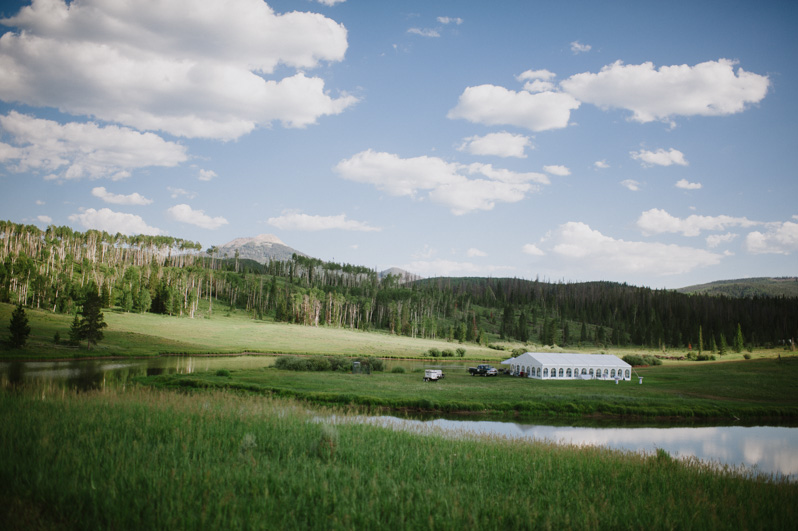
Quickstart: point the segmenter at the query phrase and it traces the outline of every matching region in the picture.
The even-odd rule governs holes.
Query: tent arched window
[[[564,375],[564,371],[563,368],[560,368],[558,374],[561,379]]]
[[[630,378],[630,371],[628,368],[625,372],[625,376],[626,378]]]
[[[566,372],[566,377],[570,378],[572,375],[572,369],[570,368],[568,368]]]
[[[541,369],[539,366],[537,369],[537,376],[540,377],[541,375]]]
[[[615,378],[616,373],[615,369],[612,369],[610,375],[611,378]]]
[[[528,377],[531,373],[530,372],[530,367],[528,366],[527,365],[525,373]]]
[[[589,376],[592,378],[594,375],[594,370],[592,367],[589,371]]]
[[[581,370],[581,374],[586,376],[587,372],[586,368],[582,368]]]
[[[605,379],[608,375],[608,369],[604,369],[603,375]]]
[[[549,369],[545,368],[543,370],[543,376],[544,378],[548,377],[548,370]]]

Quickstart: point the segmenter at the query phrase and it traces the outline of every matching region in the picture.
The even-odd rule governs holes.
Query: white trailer
[[[424,376],[424,382],[432,381],[435,382],[439,380],[444,378],[443,370],[427,369],[426,368]]]

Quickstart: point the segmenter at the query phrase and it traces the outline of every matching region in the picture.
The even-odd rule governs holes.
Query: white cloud
[[[703,231],[720,231],[732,227],[749,227],[762,224],[760,222],[752,221],[744,217],[738,218],[724,215],[718,216],[709,216],[691,215],[684,219],[678,218],[661,209],[651,209],[642,213],[636,224],[645,234],[680,233],[686,236],[697,236]]]
[[[347,46],[347,32],[344,26],[319,14],[294,12],[277,14],[264,1],[230,0],[223,3],[186,0],[145,0],[127,2],[39,0],[2,22],[17,29],[0,38],[0,63],[4,74],[0,80],[0,99],[40,107],[52,107],[74,115],[88,115],[145,130],[161,130],[177,136],[232,139],[278,120],[288,127],[302,127],[315,123],[320,116],[338,114],[357,101],[346,93],[335,99],[326,92],[323,79],[301,73],[322,63],[343,60]],[[299,71],[280,79],[266,79],[279,65]]]
[[[215,171],[211,170],[200,169],[199,172],[199,177],[198,177],[200,181],[209,181],[216,177],[217,177],[217,175]]]
[[[52,223],[52,221],[53,221],[51,217],[46,215],[38,215],[36,219],[41,223],[48,224],[48,225]]]
[[[447,113],[449,119],[465,119],[471,122],[487,125],[510,125],[525,128],[536,132],[567,127],[570,117],[570,111],[579,108],[580,102],[568,94],[549,91],[534,93],[523,91],[517,92],[495,85],[486,84],[466,88],[459,98],[457,105]]]
[[[656,151],[651,151],[643,150],[630,152],[631,159],[640,160],[643,167],[652,165],[669,166],[675,164],[685,166],[689,165],[683,153],[678,150],[671,148],[667,151],[661,148]]]
[[[745,241],[746,250],[750,253],[755,254],[779,254],[788,255],[794,252],[798,251],[798,223],[787,221],[782,223],[773,223],[769,224],[765,233],[755,231],[748,234]]]
[[[525,135],[515,134],[504,132],[490,133],[484,136],[473,136],[465,138],[463,144],[457,149],[476,155],[489,156],[527,158],[525,151],[527,148],[533,149],[531,139]]]
[[[640,184],[638,181],[630,179],[626,179],[626,180],[620,182],[621,185],[632,191],[639,191],[640,189]]]
[[[466,255],[469,257],[486,257],[487,253],[476,248],[469,248],[467,251]]]
[[[769,84],[769,77],[747,72],[740,68],[734,71],[735,62],[725,59],[701,63],[694,66],[684,65],[662,66],[657,70],[651,62],[635,65],[625,65],[620,61],[603,67],[599,73],[586,72],[574,75],[560,83],[562,89],[580,101],[593,104],[603,108],[622,108],[632,112],[632,120],[644,123],[654,121],[669,121],[675,116],[720,116],[742,112],[748,105],[757,103],[765,97]]]
[[[556,85],[551,81],[555,76],[555,74],[547,70],[543,69],[544,70],[528,70],[515,77],[519,81],[524,82],[524,90],[535,93],[542,92],[550,92],[555,91]]]
[[[138,193],[134,193],[126,195],[118,194],[114,194],[107,191],[105,187],[96,187],[92,189],[92,195],[99,198],[108,203],[124,205],[150,205],[153,201],[143,196]]]
[[[429,37],[433,38],[440,37],[440,33],[435,29],[425,28],[423,29],[414,27],[407,30],[408,33],[419,35],[425,37]]]
[[[213,230],[229,223],[225,218],[220,216],[216,217],[212,217],[205,214],[203,210],[193,210],[188,204],[179,204],[172,207],[167,210],[168,214],[175,220],[181,222],[197,226],[201,228]]]
[[[594,167],[597,169],[607,169],[611,166],[605,161],[607,160],[601,160],[594,162]]]
[[[328,6],[333,6],[339,3],[343,3],[347,0],[317,0],[318,2],[319,3]]]
[[[78,214],[69,215],[69,220],[80,225],[84,229],[90,229],[107,232],[110,234],[122,233],[128,235],[135,235],[139,234],[150,235],[159,235],[164,233],[159,229],[148,225],[140,216],[131,214],[113,211],[107,208],[103,208],[99,210],[89,208]]]
[[[461,262],[439,259],[431,261],[415,261],[398,267],[425,277],[450,276],[479,276],[510,272],[516,269],[514,267],[506,266],[478,265],[468,262]]]
[[[452,17],[440,16],[442,17],[437,17],[437,21],[442,24],[454,24],[459,25],[463,23],[464,22],[462,18],[456,17]]]
[[[701,249],[656,243],[627,241],[608,237],[580,222],[569,222],[559,227],[553,237],[554,243],[553,252],[567,261],[572,262],[579,267],[589,265],[591,271],[612,274],[636,274],[643,273],[658,276],[664,276],[686,273],[694,269],[718,264],[724,256]]]
[[[194,192],[188,191],[181,188],[167,187],[167,190],[170,194],[171,198],[175,199],[179,197],[183,196],[189,199],[193,199],[198,195]]]
[[[553,175],[562,176],[567,176],[571,174],[570,169],[564,166],[560,165],[547,165],[543,167],[544,171]]]
[[[180,144],[165,141],[159,136],[152,133],[141,133],[125,127],[111,126],[100,126],[93,122],[83,123],[71,122],[63,125],[51,120],[41,119],[11,111],[7,116],[0,116],[0,126],[13,140],[15,147],[0,143],[0,163],[4,163],[14,172],[46,172],[46,178],[53,179],[107,178],[117,180],[131,176],[131,170],[152,166],[173,167],[187,160],[186,148]]]
[[[578,41],[574,41],[570,43],[570,47],[573,53],[575,54],[587,52],[592,49],[592,45],[583,44]]]
[[[41,206],[45,205],[45,202],[41,200],[36,200],[35,203],[36,205]]]
[[[721,235],[711,235],[707,236],[706,241],[708,248],[715,248],[724,243],[728,243],[732,241],[738,237],[738,235],[733,233],[728,233]]]
[[[546,253],[539,248],[534,244],[525,244],[522,248],[522,252],[529,255],[536,256],[545,256]]]
[[[370,184],[395,196],[409,196],[417,199],[420,192],[425,192],[431,201],[446,205],[454,214],[459,215],[478,210],[492,210],[497,202],[516,202],[522,200],[527,194],[538,190],[539,186],[530,183],[549,184],[549,179],[543,174],[532,172],[522,173],[496,168],[489,164],[476,163],[468,165],[447,162],[439,158],[424,156],[412,158],[402,158],[394,154],[367,150],[339,162],[334,169],[341,177],[352,181]]]
[[[317,231],[335,229],[350,231],[380,231],[380,228],[370,226],[366,223],[347,219],[345,214],[330,216],[309,215],[294,211],[284,211],[281,216],[269,218],[266,223],[280,229],[286,230]]]
[[[681,179],[674,185],[678,188],[688,190],[694,190],[701,189],[702,185],[699,183],[691,183],[685,179]]]

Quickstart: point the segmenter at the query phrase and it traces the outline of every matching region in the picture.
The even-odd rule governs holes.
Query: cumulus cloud
[[[467,251],[466,255],[469,257],[486,257],[487,253],[476,248],[469,248]]]
[[[516,269],[510,266],[478,265],[471,262],[462,262],[439,259],[428,261],[415,261],[398,267],[405,270],[410,271],[425,277],[450,276],[478,276],[491,275],[510,272]]]
[[[744,217],[733,217],[724,215],[718,216],[709,216],[691,215],[683,219],[673,216],[664,210],[655,208],[642,213],[636,224],[645,234],[680,233],[686,236],[698,236],[703,231],[718,231],[725,230],[730,227],[749,227],[762,224],[760,222],[752,221]]]
[[[570,43],[571,51],[575,54],[588,52],[592,49],[592,45],[583,44],[578,41],[574,41]]]
[[[554,242],[553,253],[566,260],[577,264],[590,264],[591,271],[598,272],[629,274],[645,273],[660,276],[666,276],[686,273],[694,269],[718,264],[724,256],[719,254],[696,248],[656,243],[627,241],[606,236],[581,222],[569,222],[560,226],[552,237]]]
[[[697,190],[702,188],[701,183],[691,183],[685,179],[681,179],[674,185],[678,188],[688,190]]]
[[[124,205],[150,205],[153,201],[143,196],[138,193],[134,193],[126,195],[118,194],[114,194],[107,191],[105,187],[96,187],[92,189],[92,195],[99,198],[108,203]]]
[[[229,223],[228,221],[222,216],[212,217],[205,214],[203,210],[195,210],[186,204],[178,204],[168,209],[167,212],[171,218],[177,221],[197,226],[201,228],[213,230]]]
[[[215,171],[211,170],[200,169],[199,171],[199,175],[198,177],[200,181],[209,181],[216,177],[217,177],[217,175]]]
[[[167,190],[170,194],[171,198],[175,199],[179,197],[183,196],[189,199],[195,198],[197,194],[194,192],[189,191],[182,188],[168,187],[167,186]]]
[[[781,223],[774,223],[768,224],[766,232],[755,231],[748,234],[745,241],[745,247],[748,252],[754,254],[777,254],[788,255],[794,252],[798,251],[798,223],[789,221]]]
[[[350,231],[380,231],[381,229],[377,227],[373,227],[363,222],[347,219],[345,214],[330,216],[309,215],[294,211],[284,211],[280,216],[269,218],[266,223],[277,228],[285,230],[318,231],[336,229]]]
[[[600,161],[595,161],[593,165],[597,169],[607,169],[611,166],[605,161],[607,160],[598,160]]]
[[[517,76],[516,77],[517,81],[524,82],[524,90],[535,93],[540,92],[547,92],[556,90],[556,85],[551,81],[555,76],[555,74],[547,70],[543,69],[541,70],[528,70]]]
[[[78,223],[83,229],[90,229],[107,232],[111,234],[121,233],[128,235],[136,235],[140,234],[149,235],[160,235],[164,233],[158,228],[149,226],[140,216],[131,214],[113,211],[107,208],[103,208],[99,210],[90,208],[82,211],[81,213],[70,215],[69,220],[74,223]]]
[[[447,113],[449,119],[465,119],[471,122],[487,125],[510,125],[524,128],[536,132],[567,127],[571,111],[579,107],[580,102],[569,94],[559,92],[547,91],[533,93],[526,91],[517,92],[500,86],[485,84],[483,85],[467,87],[460,96],[457,105]]]
[[[223,2],[196,2],[192,0],[145,0],[129,2],[38,0],[1,22],[17,29],[0,37],[0,62],[4,74],[0,79],[0,99],[40,107],[52,107],[74,115],[87,115],[145,130],[161,130],[177,136],[232,139],[278,120],[288,127],[302,127],[315,123],[320,116],[338,114],[356,102],[356,98],[346,94],[334,99],[325,89],[323,79],[302,73],[324,62],[341,61],[347,48],[347,32],[344,26],[317,13],[275,13],[265,2],[238,0]],[[275,74],[278,65],[298,71],[281,78]]]
[[[656,151],[643,150],[630,152],[631,159],[639,160],[644,167],[653,165],[666,166],[670,166],[674,164],[685,166],[689,165],[681,151],[671,148],[667,151],[661,148]]]
[[[14,145],[0,143],[0,162],[15,172],[42,172],[49,179],[107,178],[117,180],[130,176],[133,170],[152,166],[173,167],[187,160],[186,148],[180,144],[166,141],[156,134],[138,132],[126,127],[102,126],[92,122],[84,123],[71,122],[62,125],[55,121],[37,118],[14,111],[5,116],[0,116],[0,128],[11,138]]]
[[[561,88],[579,101],[596,105],[602,108],[618,108],[632,111],[631,119],[641,123],[656,121],[671,121],[674,116],[720,116],[738,113],[763,99],[768,91],[769,77],[747,72],[741,68],[734,69],[736,62],[721,58],[717,61],[707,61],[694,66],[684,65],[663,66],[657,69],[651,62],[635,65],[626,65],[619,61],[604,67],[597,73],[586,72],[574,75],[560,83]]]
[[[707,236],[706,241],[708,248],[716,248],[722,244],[731,242],[739,236],[733,233],[727,233],[720,235],[711,235]]]
[[[544,171],[553,175],[562,176],[567,176],[571,174],[570,169],[565,166],[559,165],[547,165],[543,167]]]
[[[425,37],[429,37],[433,38],[440,37],[440,34],[437,30],[429,28],[418,28],[414,27],[407,30],[408,33],[419,35]]]
[[[522,252],[529,255],[534,256],[545,256],[546,253],[542,250],[535,244],[525,244],[522,248]]]
[[[46,215],[38,215],[36,219],[41,223],[48,224],[48,225],[52,223],[52,221],[53,221],[51,217]]]
[[[317,0],[318,2],[319,3],[328,6],[333,6],[339,3],[343,3],[347,0]]]
[[[635,192],[640,190],[640,184],[638,181],[631,179],[627,179],[620,182],[621,185],[630,190]]]
[[[442,17],[437,17],[437,21],[440,23],[445,25],[450,24],[454,24],[459,25],[463,23],[464,22],[462,18],[458,17],[452,17],[440,16]]]
[[[533,172],[524,173],[495,168],[491,165],[478,163],[464,165],[445,161],[439,158],[425,156],[410,158],[402,158],[395,154],[367,150],[339,162],[333,169],[343,178],[357,182],[370,184],[392,195],[416,198],[424,191],[431,201],[446,205],[454,214],[459,215],[478,210],[492,210],[497,202],[516,202],[522,200],[527,194],[538,190],[539,186],[550,182],[546,175]]]
[[[473,136],[465,138],[463,144],[457,149],[476,155],[506,157],[526,158],[527,156],[525,152],[526,148],[533,148],[531,139],[525,135],[515,134],[504,132],[492,133],[482,136]]]

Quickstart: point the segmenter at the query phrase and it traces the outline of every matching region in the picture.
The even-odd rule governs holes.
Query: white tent
[[[540,379],[584,379],[631,380],[631,366],[619,358],[613,355],[582,354],[572,353],[536,353],[529,352],[507,360],[501,363],[511,365],[513,374]]]

